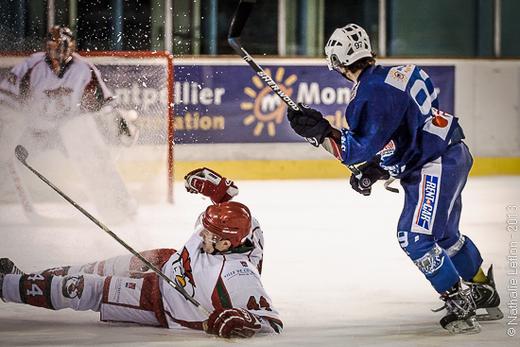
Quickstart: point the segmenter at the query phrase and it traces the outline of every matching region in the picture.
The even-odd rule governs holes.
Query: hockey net
[[[135,122],[139,130],[138,140],[128,148],[108,135],[107,131],[101,131],[113,162],[129,193],[139,205],[164,201],[173,202],[174,156],[173,135],[173,58],[168,52],[78,52],[82,56],[92,62],[100,71],[103,79],[116,98],[117,107],[124,110],[135,110],[139,116]],[[55,144],[47,144],[39,157],[29,157],[32,162],[60,186],[78,200],[89,200],[85,190],[92,189],[78,178],[74,169],[67,166],[67,151]],[[24,170],[18,169],[20,182],[31,201],[36,205],[60,199]],[[23,202],[18,189],[9,172],[9,166],[2,163],[2,174],[4,178],[0,184],[0,202],[7,203]],[[0,60],[0,80],[4,78],[12,67],[27,57],[23,55],[1,55]],[[112,120],[110,116],[106,117],[100,116],[96,121],[97,126],[101,128],[108,127]],[[109,186],[105,193],[110,194]],[[104,182],[97,182],[102,186]]]

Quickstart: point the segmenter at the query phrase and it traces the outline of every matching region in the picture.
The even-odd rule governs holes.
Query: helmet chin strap
[[[332,70],[336,72],[349,81],[353,83],[356,83],[356,81],[351,79],[352,78],[349,78],[346,72],[341,71],[338,69],[335,68]]]

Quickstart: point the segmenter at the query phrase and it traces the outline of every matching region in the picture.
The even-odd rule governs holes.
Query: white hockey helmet
[[[362,58],[368,57],[372,57],[372,51],[369,37],[366,31],[358,25],[354,24],[349,24],[344,27],[337,28],[328,40],[324,50],[327,58],[327,63],[330,70],[336,69],[340,66],[347,66],[357,61]]]

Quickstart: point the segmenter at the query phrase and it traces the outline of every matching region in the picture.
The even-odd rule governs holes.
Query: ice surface
[[[239,201],[247,203],[262,225],[266,241],[263,281],[284,321],[285,329],[282,335],[259,337],[245,341],[233,340],[232,344],[259,346],[347,346],[493,346],[520,345],[518,336],[508,337],[506,331],[509,326],[505,317],[502,321],[484,323],[480,335],[451,336],[438,325],[441,313],[432,313],[429,309],[441,306],[435,292],[400,248],[396,239],[396,225],[405,196],[389,193],[379,186],[370,198],[363,197],[350,190],[347,180],[309,180],[305,181],[238,181],[240,189]],[[57,312],[21,305],[0,303],[0,346],[29,345],[134,345],[215,346],[229,343],[194,331],[179,331],[122,324],[99,323],[97,313],[66,310]],[[30,271],[58,265],[79,264],[127,252],[96,226],[71,208],[67,216],[77,221],[71,225],[33,225],[26,221],[18,205],[0,205],[0,255],[13,258],[22,269]],[[520,241],[520,235],[506,231],[506,205],[520,205],[520,177],[471,178],[463,196],[464,207],[460,229],[472,238],[481,250],[486,267],[493,262],[497,282],[502,298],[502,309],[507,317],[510,312],[507,306],[511,300],[506,286],[511,278],[520,278],[507,274],[510,269],[506,257],[511,250],[510,241]],[[162,204],[141,206],[135,222],[108,226],[131,245],[140,250],[158,247],[180,247],[190,234],[197,215],[208,202],[190,194],[177,184],[175,205]]]

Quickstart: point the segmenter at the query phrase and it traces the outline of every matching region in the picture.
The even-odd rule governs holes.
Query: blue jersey
[[[442,155],[446,150],[451,141],[460,140],[463,136],[457,118],[439,110],[437,94],[430,78],[423,70],[414,65],[388,67],[378,66],[366,68],[359,77],[358,82],[353,89],[352,98],[346,110],[346,118],[349,128],[343,129],[341,142],[342,162],[346,165],[355,164],[370,160],[377,154],[381,154],[381,166],[389,171],[392,176],[399,178]]]

